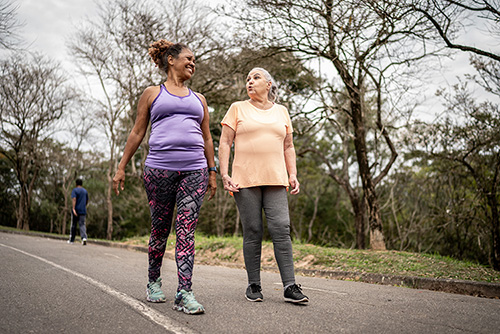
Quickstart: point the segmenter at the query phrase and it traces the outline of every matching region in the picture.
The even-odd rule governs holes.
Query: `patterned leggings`
[[[150,207],[152,224],[148,255],[149,261],[148,275],[149,281],[156,281],[159,276],[168,236],[170,232],[175,204],[177,204],[177,216],[175,221],[176,243],[175,253],[179,282],[177,291],[184,289],[190,292],[194,258],[194,235],[201,207],[208,183],[208,172],[206,168],[193,171],[172,171],[150,168],[146,166],[144,170],[144,183]]]

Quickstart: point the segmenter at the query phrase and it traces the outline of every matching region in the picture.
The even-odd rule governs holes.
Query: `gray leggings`
[[[259,186],[261,187],[241,188],[234,196],[241,218],[243,230],[243,247],[245,264],[247,272],[249,284],[261,284],[260,278],[261,249],[263,233],[263,228],[262,209],[266,216],[268,228],[273,242],[275,258],[279,268],[283,286],[287,286],[295,283],[294,267],[293,260],[292,245],[290,235],[290,224],[286,188],[282,186]]]

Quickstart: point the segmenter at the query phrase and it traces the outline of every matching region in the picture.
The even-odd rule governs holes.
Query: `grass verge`
[[[449,257],[431,254],[424,254],[395,251],[379,251],[344,249],[322,247],[308,244],[294,243],[294,259],[296,268],[336,271],[340,271],[421,277],[500,283],[500,272],[479,264],[467,261],[462,261]],[[227,264],[243,264],[242,237],[221,237],[207,236],[197,233],[195,238],[196,242],[197,262],[222,265]],[[263,241],[262,266],[276,266],[271,241]],[[138,237],[122,240],[126,243],[137,245],[147,245],[148,237]],[[175,236],[171,236],[168,241],[167,251],[173,252],[175,245]]]
[[[447,279],[455,279],[469,281],[500,283],[500,272],[479,264],[438,255],[393,251],[376,251],[330,248],[293,242],[295,267],[297,268],[343,272],[373,273],[378,274]],[[198,263],[222,265],[236,265],[243,266],[242,237],[224,237],[206,236],[197,232],[196,237],[196,258]],[[276,266],[271,242],[264,240],[262,254],[262,266]],[[117,241],[131,245],[147,246],[150,236],[140,236]],[[173,253],[175,248],[175,236],[171,235],[167,243],[167,252]],[[0,231],[18,231],[18,229],[0,226]],[[28,234],[39,235],[48,235],[50,233],[31,231]],[[69,237],[56,234],[50,234],[57,238],[65,238]]]

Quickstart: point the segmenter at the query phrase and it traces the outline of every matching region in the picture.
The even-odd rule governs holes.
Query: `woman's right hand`
[[[117,196],[120,192],[120,187],[123,192],[124,188],[125,174],[124,170],[118,169],[116,172],[114,177],[113,178],[113,189]]]
[[[239,192],[239,185],[234,183],[229,175],[223,175],[222,178],[224,189],[231,192]]]

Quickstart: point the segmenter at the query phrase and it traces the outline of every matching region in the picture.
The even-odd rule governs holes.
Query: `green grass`
[[[294,243],[294,260],[297,266],[306,269],[317,269],[322,270],[385,274],[422,277],[454,279],[500,283],[500,272],[479,264],[438,255],[393,251],[379,251],[344,249],[321,247],[308,244]],[[197,233],[195,238],[196,242],[197,259],[203,262],[212,263],[217,260],[230,263],[240,263],[242,258],[242,237],[221,237],[207,236]],[[272,243],[268,241],[263,241],[263,262],[273,265]],[[124,239],[126,243],[147,245],[148,237]],[[175,244],[175,236],[171,236],[168,241],[167,250],[173,251]]]
[[[297,268],[364,273],[371,273],[434,278],[441,278],[500,283],[500,272],[479,264],[438,255],[393,251],[377,251],[344,249],[321,247],[308,244],[294,243],[294,260]],[[242,248],[242,237],[224,237],[206,236],[198,232],[195,237],[196,243],[197,261],[209,264],[236,264],[243,265]],[[263,266],[275,266],[271,242],[263,241]],[[132,245],[148,246],[149,235],[139,237],[129,238],[119,241]],[[175,247],[175,236],[171,235],[167,243],[167,252],[173,252]],[[48,233],[33,232],[29,234],[47,235]],[[0,230],[17,230],[0,226]],[[55,233],[54,236],[62,237]]]

